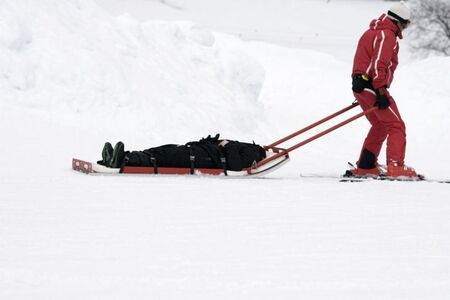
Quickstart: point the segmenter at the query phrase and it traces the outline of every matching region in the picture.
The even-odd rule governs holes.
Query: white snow
[[[0,151],[2,174],[0,178],[0,299],[440,299],[450,298],[450,197],[448,185],[423,182],[385,182],[339,183],[336,179],[300,177],[305,174],[338,175],[345,171],[347,161],[355,161],[369,125],[364,118],[293,152],[291,163],[262,179],[223,179],[213,177],[165,176],[93,177],[70,170],[71,157],[98,160],[103,142],[123,140],[127,149],[142,149],[166,143],[182,143],[219,132],[225,137],[268,144],[352,103],[349,79],[355,43],[369,22],[389,6],[390,2],[355,0],[239,1],[173,0],[161,1],[77,0],[5,0],[0,3]],[[401,43],[401,61],[392,89],[408,130],[407,162],[429,177],[449,179],[450,58],[434,56],[420,61],[409,56],[406,37]],[[357,107],[339,120],[360,112]]]

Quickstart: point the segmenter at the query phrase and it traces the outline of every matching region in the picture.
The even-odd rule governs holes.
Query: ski
[[[450,179],[429,179],[424,176],[425,175],[419,174],[415,177],[411,178],[412,177],[390,177],[383,174],[379,175],[380,176],[362,177],[353,175],[351,171],[349,170],[348,169],[344,175],[342,175],[342,182],[346,182],[347,181],[352,182],[352,181],[356,182],[358,180],[362,181],[363,180],[372,180],[391,181],[412,182],[425,181],[423,182],[446,183],[450,183]]]
[[[363,182],[380,181],[403,182],[420,182],[437,183],[448,184],[450,183],[450,179],[429,179],[422,175],[419,175],[415,178],[394,178],[381,175],[381,176],[366,177],[350,176],[347,173],[343,175],[337,175],[315,174],[300,174],[300,178],[334,179],[340,182]]]
[[[385,176],[380,176],[378,177],[369,178],[357,177],[343,177],[339,179],[339,182],[356,182],[377,181],[381,181],[402,182],[419,182],[438,183],[449,184],[450,180],[438,179],[429,179],[425,178],[421,179],[417,178],[418,179],[405,179],[389,178]]]

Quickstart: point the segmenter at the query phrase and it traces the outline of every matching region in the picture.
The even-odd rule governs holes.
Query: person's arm
[[[382,30],[378,36],[377,34],[377,40],[375,44],[372,61],[374,69],[374,74],[372,84],[375,90],[382,88],[386,88],[388,85],[387,71],[389,66],[393,64],[392,60],[396,43],[396,39],[395,35],[391,32],[387,30]]]
[[[224,148],[227,162],[227,169],[230,170],[234,171],[238,171],[242,170],[242,162],[239,151],[239,143],[234,141],[228,141],[224,142],[222,142],[218,145]]]

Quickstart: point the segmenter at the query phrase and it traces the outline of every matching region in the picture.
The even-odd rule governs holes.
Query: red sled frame
[[[263,147],[267,153],[267,157],[261,161],[249,167],[237,172],[233,171],[226,171],[222,169],[215,169],[197,168],[193,170],[189,168],[141,167],[125,166],[121,169],[115,169],[109,168],[78,159],[72,159],[72,169],[78,171],[88,174],[100,174],[104,175],[111,174],[153,174],[176,175],[210,175],[241,176],[261,176],[269,173],[277,169],[289,161],[289,153],[339,128],[357,119],[374,111],[378,107],[373,107],[365,111],[359,113],[317,134],[294,145],[286,149],[277,146],[296,137],[360,105],[355,101],[350,105],[316,122],[293,133],[271,144]]]

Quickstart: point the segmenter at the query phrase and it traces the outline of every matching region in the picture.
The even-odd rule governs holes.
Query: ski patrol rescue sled
[[[257,164],[280,153],[285,150],[274,147],[269,150],[254,143],[248,143],[223,139],[219,139],[219,133],[214,137],[209,136],[196,141],[189,142],[183,145],[173,144],[168,144],[139,151],[125,151],[123,142],[118,142],[114,148],[109,142],[105,143],[102,153],[103,160],[93,163],[73,158],[72,166],[74,170],[80,171],[90,174],[152,174],[175,175],[216,175],[235,176],[262,175],[272,171],[288,161],[288,154],[284,154],[261,166]]]
[[[88,162],[79,159],[73,158],[72,163],[72,169],[78,171],[92,175],[110,175],[117,174],[166,175],[210,175],[233,176],[262,176],[274,171],[289,161],[289,157],[288,153],[284,153],[283,155],[279,156],[260,166],[255,162],[251,167],[245,168],[240,171],[232,171],[224,169],[212,168],[192,168],[156,167],[126,166],[119,168],[111,168],[103,166],[97,163]],[[265,160],[285,151],[283,149],[272,151],[267,151],[267,157]]]
[[[129,174],[164,175],[203,175],[236,176],[258,177],[268,174],[276,170],[288,162],[290,158],[289,153],[355,120],[373,111],[376,107],[366,110],[323,131],[288,148],[280,148],[279,145],[290,140],[311,129],[346,112],[359,105],[355,101],[349,106],[344,108],[339,111],[285,137],[269,145],[263,147],[265,151],[265,158],[259,161],[255,161],[248,167],[243,168],[239,171],[226,170],[228,168],[196,168],[195,164],[190,167],[160,167],[156,164],[151,166],[129,166],[125,165],[119,168],[113,168],[104,166],[100,164],[74,158],[72,160],[72,169],[81,172],[92,175],[106,175]]]

